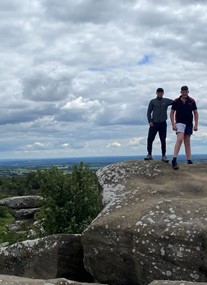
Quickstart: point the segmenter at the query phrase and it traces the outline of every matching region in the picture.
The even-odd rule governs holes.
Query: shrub
[[[0,218],[5,218],[8,212],[8,211],[7,207],[3,206],[0,206]]]
[[[59,233],[80,233],[87,227],[100,211],[99,193],[95,173],[86,165],[82,163],[74,166],[71,174],[65,174],[55,167],[48,170],[39,170],[37,173],[37,179],[40,186],[41,194],[45,199],[45,202],[40,212],[36,215],[37,219],[42,221],[41,223],[44,229],[44,235]]]

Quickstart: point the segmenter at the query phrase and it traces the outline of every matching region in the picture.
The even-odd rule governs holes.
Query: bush
[[[0,188],[1,196],[3,195],[12,196],[19,196],[26,195],[27,192],[28,194],[28,185],[26,184],[26,180],[25,176],[15,176],[17,177],[12,176],[6,177],[8,176],[3,177],[2,175],[1,180],[2,184],[1,182]]]
[[[8,212],[8,211],[7,207],[3,206],[0,206],[0,218],[5,218]]]
[[[4,243],[2,242],[8,242],[10,245],[15,243],[18,242],[25,240],[26,236],[24,236],[26,235],[22,236],[19,234],[17,233],[19,232],[11,231],[10,231],[6,229],[2,234],[0,241],[0,242]]]
[[[39,170],[37,173],[37,180],[40,187],[41,195],[45,198],[45,202],[41,210],[36,216],[41,223],[44,229],[44,235],[60,233],[80,233],[87,227],[100,211],[100,204],[98,188],[95,173],[86,165],[82,163],[73,167],[72,173],[66,175],[55,167],[48,170]]]
[[[0,207],[0,209],[3,208],[4,208],[2,217],[1,215],[0,218],[0,243],[8,241],[9,243],[10,241],[10,236],[12,239],[12,243],[14,239],[15,241],[18,241],[15,239],[16,233],[15,235],[13,231],[10,235],[8,228],[7,229],[7,225],[12,223],[14,220],[13,216],[9,213],[7,208],[5,207]],[[11,236],[14,235],[13,237]]]

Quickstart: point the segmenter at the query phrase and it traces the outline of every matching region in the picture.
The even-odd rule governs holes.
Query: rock
[[[176,281],[164,280],[157,280],[152,282],[148,285],[207,285],[207,283],[199,282],[194,282],[182,281],[184,280],[180,281]]]
[[[33,219],[35,214],[39,211],[39,208],[32,208],[30,209],[12,209],[9,211],[15,218],[16,219],[22,220],[23,219],[25,220],[29,219]]]
[[[59,234],[61,235],[53,235],[38,239],[20,242],[7,247],[0,247],[0,274],[14,275],[17,276],[33,278],[41,278],[43,279],[63,277],[79,281],[91,281],[92,279],[90,275],[85,271],[83,264],[83,255],[81,243],[81,235]]]
[[[174,171],[170,165],[159,161],[130,161],[112,165],[105,167],[97,172],[98,181],[102,189],[104,209],[82,235],[82,242],[84,253],[84,261],[85,267],[96,280],[114,285],[137,284],[141,285],[148,284],[154,280],[184,280],[196,282],[207,282],[207,172],[207,163],[200,163],[189,165],[180,165],[179,171]]]
[[[9,208],[9,212],[13,215],[15,219],[22,220],[34,220],[34,216],[39,210],[43,202],[43,197],[35,195],[31,195],[27,196],[19,196],[15,197],[7,198],[0,200],[0,206],[6,206]]]
[[[0,284],[3,285],[90,285],[100,285],[96,283],[82,283],[65,279],[66,278],[50,279],[46,280],[40,279],[33,279],[18,277],[16,276],[0,275]]]
[[[43,197],[35,195],[30,195],[26,196],[20,196],[8,198],[2,199],[0,201],[0,206],[8,206],[9,208],[20,209],[37,208],[41,206],[42,205]]]
[[[9,242],[5,242],[1,244],[0,247],[5,247],[9,246]]]

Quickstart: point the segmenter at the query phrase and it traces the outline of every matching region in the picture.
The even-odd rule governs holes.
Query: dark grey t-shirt
[[[155,123],[159,123],[163,122],[167,120],[167,109],[170,104],[171,106],[173,102],[174,101],[168,98],[162,98],[161,100],[157,98],[151,100],[148,107],[147,114],[148,121],[149,123],[153,122]]]

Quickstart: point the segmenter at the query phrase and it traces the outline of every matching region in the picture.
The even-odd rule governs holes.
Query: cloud
[[[64,105],[60,107],[59,112],[55,115],[56,120],[61,121],[71,121],[76,122],[74,121],[82,122],[93,121],[96,114],[101,109],[101,105],[99,101],[97,100],[91,100],[87,98],[84,98],[80,96],[76,98],[72,96],[69,101],[65,102],[65,104]]]
[[[100,102],[99,104],[98,100],[90,101],[89,99],[81,97],[78,97],[71,101],[66,103],[61,109],[72,110],[76,109],[79,110],[86,110],[96,108],[100,106]]]
[[[70,145],[68,143],[64,143],[59,146],[62,148],[69,148]]]
[[[1,13],[0,26],[1,37],[0,50],[1,65],[0,92],[1,103],[0,122],[0,150],[2,158],[33,157],[113,155],[139,155],[146,151],[146,141],[148,130],[146,114],[149,101],[156,96],[155,92],[158,87],[165,88],[165,97],[176,98],[180,93],[180,86],[189,85],[190,95],[196,99],[199,112],[199,131],[192,136],[193,153],[205,152],[204,142],[207,131],[206,102],[206,76],[207,42],[204,29],[207,23],[207,2],[200,0],[196,1],[178,0],[167,2],[163,0],[154,1],[132,0],[97,1],[93,0],[70,0],[60,4],[57,0],[11,1],[2,0],[0,4]],[[175,141],[175,136],[168,119],[168,149],[172,154]],[[156,138],[153,151],[160,154],[160,138]]]
[[[120,148],[122,146],[119,142],[115,141],[117,142],[113,142],[107,145],[106,147],[109,148]]]
[[[32,144],[26,145],[26,148],[29,149],[43,149],[48,148],[48,144],[47,143],[35,142]]]
[[[137,146],[142,145],[146,143],[146,139],[143,137],[135,137],[131,139],[130,138],[129,145],[133,146]]]
[[[31,70],[30,73],[25,76],[22,83],[24,87],[23,90],[23,98],[34,101],[49,101],[49,102],[62,100],[65,99],[70,91],[71,80],[71,76],[61,65],[55,64],[51,64],[41,65]]]

